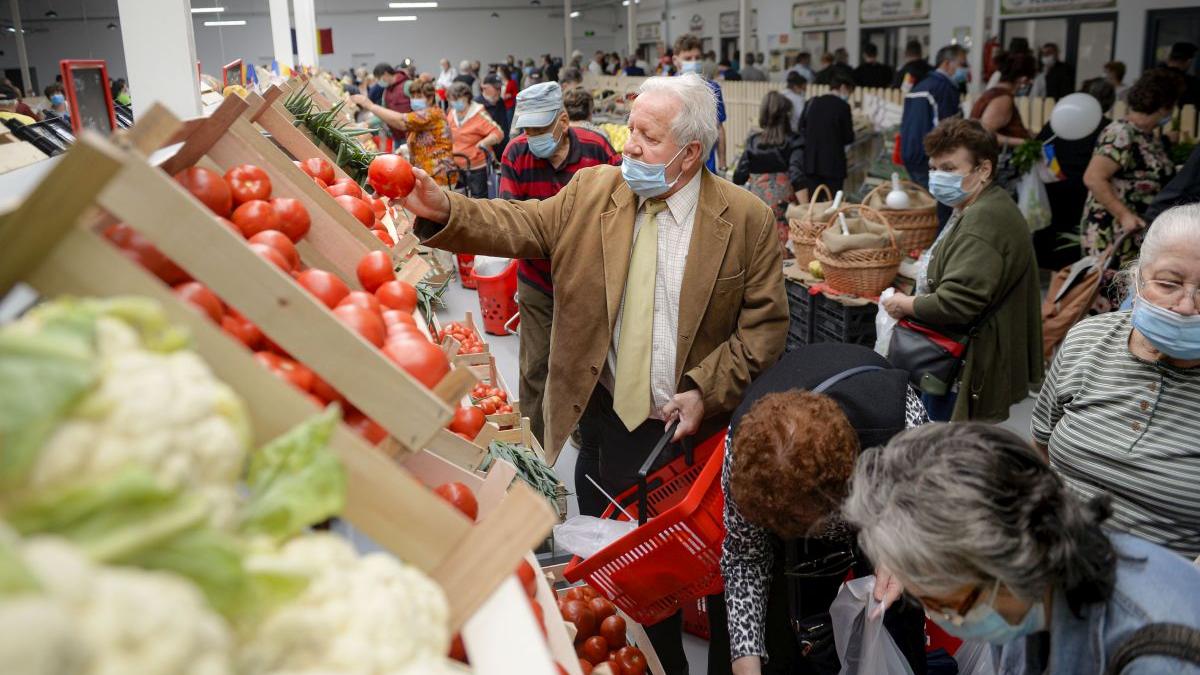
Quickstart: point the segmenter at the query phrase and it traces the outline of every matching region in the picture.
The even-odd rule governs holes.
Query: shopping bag
[[[914,675],[909,664],[883,625],[883,613],[873,619],[868,618],[879,604],[873,597],[875,577],[869,576],[852,580],[843,584],[830,610],[837,650],[842,666],[839,675]]]
[[[893,329],[897,323],[897,319],[893,318],[884,308],[884,302],[895,294],[895,288],[890,287],[881,292],[875,323],[877,338],[873,349],[882,356],[887,357]]]
[[[999,671],[997,655],[997,651],[990,643],[977,641],[969,641],[963,643],[953,656],[958,665],[960,675],[998,675]]]
[[[1051,225],[1051,213],[1048,196],[1045,185],[1035,171],[1029,171],[1022,175],[1018,183],[1018,205],[1027,222],[1030,232],[1035,232]]]

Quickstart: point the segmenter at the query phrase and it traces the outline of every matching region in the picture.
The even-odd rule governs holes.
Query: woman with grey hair
[[[1108,493],[1114,504],[1113,526],[1195,559],[1200,552],[1200,362],[1200,204],[1171,208],[1155,220],[1143,242],[1140,257],[1127,271],[1134,297],[1132,310],[1118,311],[1089,318],[1072,327],[1056,356],[1037,401],[1032,420],[1032,436],[1069,488],[1085,499]]]
[[[1134,631],[1165,622],[1193,628],[1200,627],[1200,570],[1161,547],[1129,535],[1108,532],[1101,526],[1109,511],[1104,496],[1083,504],[1029,443],[1001,427],[978,423],[928,425],[899,434],[887,446],[866,451],[859,459],[843,511],[846,520],[859,528],[859,544],[878,566],[885,566],[924,608],[928,617],[948,633],[964,640],[1003,645],[997,670],[1006,674],[1077,673],[1200,673],[1200,669],[1163,655],[1138,658],[1129,669],[1106,671]]]

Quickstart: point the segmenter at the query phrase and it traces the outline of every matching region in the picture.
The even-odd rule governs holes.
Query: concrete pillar
[[[846,43],[845,47],[849,54],[849,62],[853,67],[859,63],[861,51],[861,39],[860,0],[846,0]]]
[[[160,102],[178,117],[187,118],[198,116],[202,109],[196,78],[196,54],[190,0],[118,0],[119,11],[127,75],[133,97],[135,114],[146,109],[154,102]]]
[[[30,72],[18,0],[10,0],[11,15],[15,34],[19,65],[23,82],[22,86],[25,96],[35,96],[39,94],[33,91],[33,85]]]
[[[564,55],[563,57],[564,67],[569,65],[573,48],[573,30],[571,14],[573,10],[571,0],[564,0],[563,10],[564,14]]]
[[[739,0],[739,49],[741,53],[741,58],[739,61],[739,67],[745,67],[746,62],[745,55],[753,51],[750,40],[751,30],[750,23],[751,19],[750,4],[749,0]]]
[[[315,9],[313,0],[293,0],[297,40],[298,66],[310,66],[314,68],[318,67],[319,61],[316,39]]]
[[[289,13],[288,0],[269,0],[269,6],[271,30],[274,58],[282,70],[283,66],[293,69],[295,65],[292,50],[290,33],[291,25]]]
[[[627,54],[632,56],[636,53],[638,45],[636,31],[637,18],[636,11],[636,4],[635,0],[630,0],[626,9],[627,41]]]
[[[983,49],[986,41],[985,24],[987,10],[986,5],[989,0],[976,0],[972,3],[974,12],[971,25],[971,47],[968,55],[969,67],[972,75],[967,92],[973,99],[979,95],[985,84],[983,77]]]

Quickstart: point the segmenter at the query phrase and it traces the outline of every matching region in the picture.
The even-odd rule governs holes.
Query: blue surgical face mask
[[[451,106],[455,111],[460,112],[464,111],[466,107],[466,102],[461,100],[451,101]]]
[[[1042,602],[1034,603],[1018,625],[1011,625],[996,610],[993,605],[999,585],[998,581],[991,598],[987,603],[976,605],[965,616],[959,617],[953,612],[927,614],[932,621],[949,634],[962,640],[985,641],[994,645],[1003,645],[1025,636],[1033,634],[1045,629],[1045,609]]]
[[[701,61],[697,60],[684,60],[680,62],[680,70],[681,74],[689,74],[687,73],[701,74],[703,65]]]
[[[969,68],[960,64],[956,69],[953,76],[953,81],[958,84],[965,84],[968,80]]]
[[[1184,315],[1155,304],[1138,295],[1133,302],[1132,324],[1155,349],[1169,357],[1182,360],[1200,360],[1200,315]]]
[[[544,159],[549,158],[554,152],[558,145],[559,141],[555,136],[553,127],[550,132],[536,135],[527,135],[527,141],[530,151],[537,157]]]
[[[678,176],[674,181],[668,182],[666,178],[666,169],[684,150],[686,146],[678,151],[668,162],[661,164],[650,164],[637,160],[626,155],[622,157],[621,171],[624,178],[632,191],[639,196],[645,198],[652,198],[660,195],[670,190],[678,180]]]
[[[52,105],[61,105],[65,103],[65,96],[61,94],[55,94],[50,97],[50,101]]]
[[[528,76],[528,75],[533,74],[532,73],[534,69],[532,66],[525,66],[523,69],[524,74]]]
[[[427,102],[423,99],[411,99],[411,106],[414,111],[421,111],[427,109]]]
[[[936,170],[931,170],[929,174],[929,190],[933,197],[941,203],[952,207],[956,206],[972,194],[963,188],[963,182],[966,176],[952,172]]]

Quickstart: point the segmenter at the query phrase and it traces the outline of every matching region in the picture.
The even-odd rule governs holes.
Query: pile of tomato
[[[345,210],[366,227],[370,229],[375,236],[387,246],[394,246],[395,242],[382,221],[387,209],[387,202],[384,198],[369,195],[354,181],[348,177],[336,178],[333,165],[323,158],[318,157],[295,162],[296,166],[312,178],[317,185],[323,189]],[[408,163],[404,159],[397,157],[402,162]]]
[[[485,415],[504,414],[512,413],[513,409],[508,400],[508,394],[501,388],[488,385],[480,382],[472,391],[470,395],[473,404],[479,408]]]
[[[645,655],[636,647],[626,643],[626,621],[616,613],[616,607],[591,587],[583,585],[572,587],[559,597],[558,606],[564,620],[574,625],[576,630],[575,647],[582,672],[589,675],[603,665],[607,665],[613,675],[644,675],[647,671]]]
[[[460,345],[457,354],[476,354],[485,352],[487,348],[486,344],[472,327],[464,322],[455,321],[448,324],[439,334],[439,341],[444,342],[447,337],[453,337]]]
[[[414,287],[396,279],[391,257],[385,251],[372,251],[362,258],[355,272],[364,290],[354,291],[337,276],[325,270],[304,267],[295,246],[308,232],[312,220],[300,200],[272,196],[271,178],[258,166],[246,164],[231,168],[224,176],[205,168],[193,167],[176,174],[176,180],[247,241],[248,246],[258,255],[277,267],[333,312],[334,316],[426,387],[432,389],[451,368],[447,357],[416,324],[417,295]],[[194,306],[255,353],[255,359],[273,373],[300,389],[319,407],[336,401],[343,407],[345,422],[374,444],[384,441],[387,431],[348,403],[339,392],[269,339],[260,329],[202,284],[194,280],[128,224],[120,223],[107,227],[103,234],[126,255],[172,286],[176,295]],[[332,167],[324,160],[307,160],[312,165],[324,164],[332,175]]]

